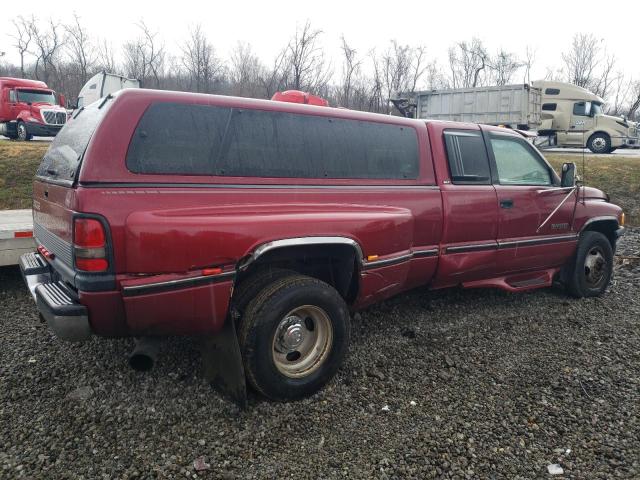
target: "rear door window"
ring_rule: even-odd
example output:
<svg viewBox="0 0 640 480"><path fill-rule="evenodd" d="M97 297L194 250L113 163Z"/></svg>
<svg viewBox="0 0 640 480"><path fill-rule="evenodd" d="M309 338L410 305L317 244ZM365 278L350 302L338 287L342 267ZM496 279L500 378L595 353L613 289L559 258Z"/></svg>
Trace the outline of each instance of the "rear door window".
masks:
<svg viewBox="0 0 640 480"><path fill-rule="evenodd" d="M446 130L444 133L448 161L450 170L452 183L457 184L491 184L491 177L489 163L484 141L480 132L471 130L465 131L460 131Z"/></svg>
<svg viewBox="0 0 640 480"><path fill-rule="evenodd" d="M127 166L133 173L231 176L240 177L310 178L416 179L419 170L417 133L413 128L390 124L284 112L169 103L156 103L149 107L138 124L127 154Z"/></svg>
<svg viewBox="0 0 640 480"><path fill-rule="evenodd" d="M46 181L68 185L73 184L81 159L96 128L108 109L111 102L97 102L78 111L70 118L54 139L46 153L36 173L37 177Z"/></svg>

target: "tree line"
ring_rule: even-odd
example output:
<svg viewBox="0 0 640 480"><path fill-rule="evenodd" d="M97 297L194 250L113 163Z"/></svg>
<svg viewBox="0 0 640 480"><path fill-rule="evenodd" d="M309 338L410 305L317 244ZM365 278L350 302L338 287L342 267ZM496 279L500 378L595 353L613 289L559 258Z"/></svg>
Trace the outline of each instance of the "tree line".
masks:
<svg viewBox="0 0 640 480"><path fill-rule="evenodd" d="M474 87L530 82L532 69L538 60L534 48L528 47L520 54L502 49L490 51L478 37L450 45L445 66L432 58L424 45L405 45L391 39L385 48L360 51L353 46L344 35L340 38L340 54L330 59L322 45L324 33L309 22L297 27L286 44L267 63L258 57L249 43L239 42L225 55L219 52L201 25L192 25L186 38L170 52L159 33L142 20L136 23L137 35L118 46L90 34L77 14L67 24L50 19L19 16L12 20L13 31L9 35L11 48L18 54L19 65L0 61L0 76L16 76L41 80L72 101L90 77L103 70L139 79L143 87L264 98L270 98L275 92L290 89L307 91L328 99L332 105L368 111L387 113L391 112L390 101L398 92L410 92L427 89ZM591 33L578 33L562 53L560 68L547 68L545 79L565 81L587 88L606 100L608 113L636 118L640 107L640 80L627 77L620 69L617 58Z"/></svg>

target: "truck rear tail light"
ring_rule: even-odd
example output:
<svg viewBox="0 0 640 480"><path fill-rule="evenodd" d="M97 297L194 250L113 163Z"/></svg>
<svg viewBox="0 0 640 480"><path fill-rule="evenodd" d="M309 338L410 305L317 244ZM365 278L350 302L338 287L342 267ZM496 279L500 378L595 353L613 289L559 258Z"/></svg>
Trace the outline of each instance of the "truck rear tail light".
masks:
<svg viewBox="0 0 640 480"><path fill-rule="evenodd" d="M99 272L108 270L109 266L106 249L106 233L102 223L96 219L90 218L76 218L74 221L74 255L76 268L80 270L92 272Z"/></svg>

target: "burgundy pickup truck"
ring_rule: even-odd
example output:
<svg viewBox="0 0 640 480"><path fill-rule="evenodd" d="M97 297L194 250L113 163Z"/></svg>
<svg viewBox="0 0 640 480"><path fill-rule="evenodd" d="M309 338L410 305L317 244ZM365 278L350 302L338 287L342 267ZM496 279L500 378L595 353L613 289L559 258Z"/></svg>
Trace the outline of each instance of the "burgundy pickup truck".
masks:
<svg viewBox="0 0 640 480"><path fill-rule="evenodd" d="M515 292L561 284L575 297L602 295L610 281L616 240L624 229L624 213L600 190L575 185L575 165L565 163L561 179L532 145L511 130L472 124L417 120L323 107L273 101L130 89L80 109L56 137L38 169L34 185L34 233L39 247L20 261L25 280L50 328L63 340L85 340L92 334L109 337L132 336L138 339L140 358L145 358L151 338L168 335L195 335L202 339L206 378L238 400L244 398L246 383L270 398L286 401L316 392L336 373L348 349L351 313L413 287L494 287Z"/></svg>

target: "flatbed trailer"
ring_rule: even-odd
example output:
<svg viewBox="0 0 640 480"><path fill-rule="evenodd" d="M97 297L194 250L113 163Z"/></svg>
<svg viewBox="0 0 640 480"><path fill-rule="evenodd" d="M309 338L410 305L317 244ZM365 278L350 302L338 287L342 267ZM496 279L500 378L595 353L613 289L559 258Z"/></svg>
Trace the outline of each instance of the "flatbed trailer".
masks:
<svg viewBox="0 0 640 480"><path fill-rule="evenodd" d="M22 209L20 210L0 210L0 266L15 265L19 263L20 256L25 253L33 252L35 248L35 243L33 237L33 230L32 209Z"/></svg>

